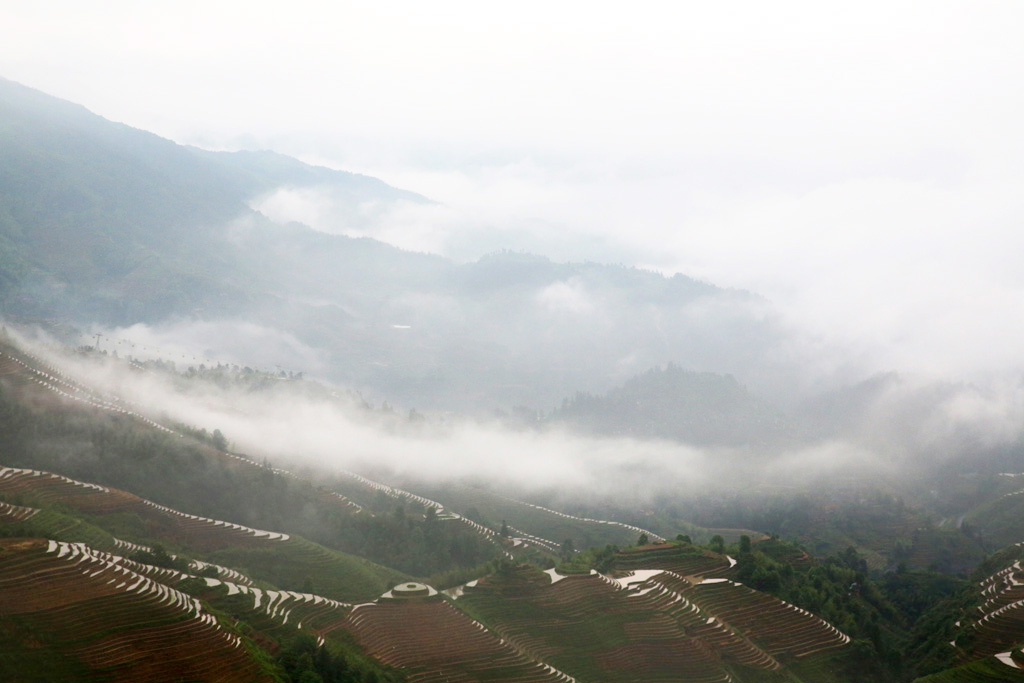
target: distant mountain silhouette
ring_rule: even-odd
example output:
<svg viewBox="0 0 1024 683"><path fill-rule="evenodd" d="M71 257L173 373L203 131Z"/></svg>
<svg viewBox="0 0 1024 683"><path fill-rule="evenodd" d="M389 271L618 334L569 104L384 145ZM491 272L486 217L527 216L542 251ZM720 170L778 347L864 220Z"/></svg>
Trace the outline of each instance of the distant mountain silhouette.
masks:
<svg viewBox="0 0 1024 683"><path fill-rule="evenodd" d="M776 441L790 433L792 428L786 416L763 401L754 397L731 376L687 371L671 364L664 368L655 368L636 376L601 397L580 393L569 399L549 417L549 422L566 424L595 434L649 438L666 438L699 445L738 445Z"/></svg>
<svg viewBox="0 0 1024 683"><path fill-rule="evenodd" d="M634 268L586 263L555 263L544 257L505 250L462 265L436 255L408 252L375 240L320 232L299 223L278 224L249 205L279 189L302 188L323 192L342 219L365 220L361 207L430 200L369 177L312 166L273 152L211 152L185 146L99 117L83 108L6 80L0 80L0 312L18 319L52 319L81 326L177 325L179 331L200 323L224 324L227 330L214 341L203 339L201 350L270 365L288 363L263 339L274 336L312 367L299 367L400 405L486 412L519 404L546 410L574 391L603 391L650 367L672 362L699 370L736 373L756 372L779 337L763 300L749 293L724 289L680 275L670 277ZM240 331L246 324L264 331L264 338L250 338Z"/></svg>

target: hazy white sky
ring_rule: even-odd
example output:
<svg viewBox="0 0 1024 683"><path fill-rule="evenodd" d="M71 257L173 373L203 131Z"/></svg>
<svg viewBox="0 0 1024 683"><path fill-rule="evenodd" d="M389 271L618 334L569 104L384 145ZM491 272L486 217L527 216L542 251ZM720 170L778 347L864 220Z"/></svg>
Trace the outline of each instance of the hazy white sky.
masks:
<svg viewBox="0 0 1024 683"><path fill-rule="evenodd" d="M1024 225L1024 86L1024 4L1017 2L775 2L667 3L519 2L498 7L492 3L293 2L286 5L248 2L15 2L0 4L0 75L84 105L104 116L184 142L214 148L270 148L341 168L366 172L437 199L444 205L396 212L379 226L378 236L403 246L470 258L499 247L533 250L560 259L622 262L681 272L766 294L799 328L844 345L882 367L975 371L1024 366Z"/></svg>

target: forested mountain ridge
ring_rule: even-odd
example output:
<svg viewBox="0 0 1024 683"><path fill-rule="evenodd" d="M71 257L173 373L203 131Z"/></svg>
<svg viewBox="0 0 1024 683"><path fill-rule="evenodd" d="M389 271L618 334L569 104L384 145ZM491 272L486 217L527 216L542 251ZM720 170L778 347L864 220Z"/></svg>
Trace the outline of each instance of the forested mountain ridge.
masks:
<svg viewBox="0 0 1024 683"><path fill-rule="evenodd" d="M154 321L171 314L237 312L266 290L247 281L252 275L227 243L226 223L254 213L246 203L263 192L289 184L353 185L362 197L399 198L422 202L421 197L394 189L375 179L306 165L272 153L215 153L184 147L149 133L103 119L80 107L6 80L0 80L0 235L3 263L0 297L8 314L59 315L111 323Z"/></svg>
<svg viewBox="0 0 1024 683"><path fill-rule="evenodd" d="M663 368L655 368L636 376L601 397L580 393L567 400L547 417L548 422L566 424L587 432L613 436L630 436L636 438L666 438L699 445L734 445L756 444L762 446L779 443L782 438L794 436L794 429L786 415L752 395L731 376L690 372L671 364Z"/></svg>

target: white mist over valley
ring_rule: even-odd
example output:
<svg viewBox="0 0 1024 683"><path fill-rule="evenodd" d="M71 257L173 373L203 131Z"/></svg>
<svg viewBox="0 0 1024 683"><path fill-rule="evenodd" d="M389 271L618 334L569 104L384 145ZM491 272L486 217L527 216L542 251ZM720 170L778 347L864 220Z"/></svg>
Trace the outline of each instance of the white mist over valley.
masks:
<svg viewBox="0 0 1024 683"><path fill-rule="evenodd" d="M475 681L630 683L634 681L946 683L1024 679L1024 270L1023 194L1024 6L1012 2L762 3L592 5L297 1L285 7L236 2L59 2L0 6L0 473L0 674L24 680L197 680L356 683Z"/></svg>

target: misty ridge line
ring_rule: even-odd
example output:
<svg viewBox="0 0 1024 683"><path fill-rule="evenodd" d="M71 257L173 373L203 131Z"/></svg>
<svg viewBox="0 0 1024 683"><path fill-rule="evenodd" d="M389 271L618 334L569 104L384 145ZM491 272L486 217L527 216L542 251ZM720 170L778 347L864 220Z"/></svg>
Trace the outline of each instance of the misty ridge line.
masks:
<svg viewBox="0 0 1024 683"><path fill-rule="evenodd" d="M499 422L446 417L444 422L428 420L412 423L367 420L366 410L343 397L311 397L296 390L304 383L278 383L261 392L227 388L205 381L190 380L184 387L172 375L130 368L125 360L68 355L52 343L45 351L36 337L16 337L24 348L31 348L80 383L132 402L141 412L183 424L221 430L231 440L234 450L279 466L331 472L373 472L373 479L465 483L490 487L511 487L521 496L556 492L564 501L589 495L637 504L663 495L702 491L715 482L726 481L737 487L756 485L795 487L822 483L830 485L905 476L959 454L955 449L939 450L943 436L936 433L886 437L884 421L916 396L901 385L880 397L869 412L878 422L871 431L872 439L821 437L768 453L746 448L698 447L661 440L589 436L553 426L540 430L513 429ZM982 401L975 392L957 393L934 414L927 413L917 426L926 430L945 425L944 436L957 431L949 425L951 410L960 412L960 425L986 434L994 418L1006 423L1003 440L1020 439L1020 394L1008 405ZM913 451L906 444L919 440Z"/></svg>
<svg viewBox="0 0 1024 683"><path fill-rule="evenodd" d="M646 302L642 311L630 312L629 294L606 289L574 268L616 268L593 263L556 263L540 255L504 250L462 263L412 250L406 255L445 264L449 270L491 267L495 255L512 254L521 259L549 263L556 274L539 283L515 284L524 290L523 302L539 311L525 321L557 331L577 326L580 331L560 339L566 348L554 349L553 357L538 357L538 362L566 362L569 348L587 336L609 335L616 317L628 325L650 317L650 335L634 348L613 341L614 350L600 349L605 372L591 368L555 390L546 387L518 398L519 404L549 406L576 391L605 391L645 369L682 361L695 371L732 373L759 395L784 407L812 398L816 392L869 380L887 367L847 344L821 338L800 327L787 312L755 292L721 287L676 273L634 266L617 268L667 281L683 278L704 291L701 297L683 303L673 312L692 326L684 331L701 339L697 344L684 341L685 333L662 329L665 312ZM157 347L200 344L208 349L203 353L240 358L266 344L275 350L256 361L240 361L263 367L293 365L334 381L356 376L363 392L375 393L374 383L383 379L393 390L406 391L399 379L415 384L415 377L389 375L389 370L419 362L430 368L438 359L402 355L419 351L392 347L399 355L361 363L380 367L380 372L340 368L337 350L310 341L301 330L282 326L257 309L251 321L244 315L188 321L180 316L153 323L99 330L129 340L138 336ZM452 325L451 342L458 343L461 333L486 344L505 343L514 356L522 353L522 339L506 339L509 332L492 310L500 307L483 299L467 302L447 283L435 289L419 289L419 282L401 284L383 314L373 313L360 302L326 294L300 295L295 291L282 295L281 301L321 310L338 310L365 325L381 325L395 332L408 331L411 338L424 332L436 340L442 327ZM456 390L420 397L410 393L397 397L402 404L430 406L431 401L452 401ZM905 376L915 383L948 381L933 371L915 371ZM252 216L242 216L230 222L227 232L245 233L252 228ZM976 374L975 384L984 386L1005 381L1001 372ZM506 386L527 387L518 377L505 377ZM369 241L390 248L394 245L376 236ZM457 404L456 412L466 411L470 404ZM491 366L500 365L502 359L490 358Z"/></svg>

